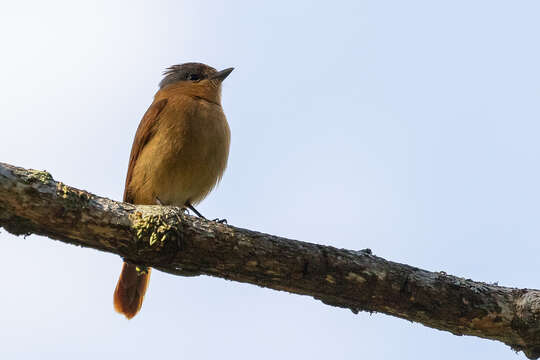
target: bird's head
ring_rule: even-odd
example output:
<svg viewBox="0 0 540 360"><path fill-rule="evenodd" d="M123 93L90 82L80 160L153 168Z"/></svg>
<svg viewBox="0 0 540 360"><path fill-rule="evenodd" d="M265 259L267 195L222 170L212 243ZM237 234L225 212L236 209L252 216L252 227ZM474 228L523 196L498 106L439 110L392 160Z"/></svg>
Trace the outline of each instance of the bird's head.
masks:
<svg viewBox="0 0 540 360"><path fill-rule="evenodd" d="M170 66L163 72L164 77L159 84L160 90L173 89L177 90L188 95L197 96L212 102L220 103L221 99L221 83L235 68L229 68L219 71L205 64L201 63L190 62L182 64Z"/></svg>

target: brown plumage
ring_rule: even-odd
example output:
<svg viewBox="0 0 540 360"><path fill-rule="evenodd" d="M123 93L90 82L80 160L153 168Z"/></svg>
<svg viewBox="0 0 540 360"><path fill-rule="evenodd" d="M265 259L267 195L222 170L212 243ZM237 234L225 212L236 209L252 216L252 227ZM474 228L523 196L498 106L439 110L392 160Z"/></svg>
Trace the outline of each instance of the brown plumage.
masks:
<svg viewBox="0 0 540 360"><path fill-rule="evenodd" d="M141 267L124 261L122 268L121 274L114 293L114 307L117 312L125 315L127 319L130 319L136 315L141 308L143 300L149 281L151 268L147 267Z"/></svg>
<svg viewBox="0 0 540 360"><path fill-rule="evenodd" d="M159 203L184 207L197 204L214 188L221 178L227 164L230 140L230 130L221 106L221 83L231 72L232 68L217 72L214 68L198 63L186 63L168 68L152 103L139 124L132 147L125 184L124 201L136 204L154 204ZM150 268L125 262L114 295L114 309L130 319L140 310L150 276Z"/></svg>

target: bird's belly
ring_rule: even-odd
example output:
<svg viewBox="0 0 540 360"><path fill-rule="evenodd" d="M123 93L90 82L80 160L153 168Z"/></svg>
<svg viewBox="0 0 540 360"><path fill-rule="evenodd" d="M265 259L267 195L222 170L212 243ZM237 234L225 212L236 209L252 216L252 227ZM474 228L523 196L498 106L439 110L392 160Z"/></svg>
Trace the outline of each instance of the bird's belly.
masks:
<svg viewBox="0 0 540 360"><path fill-rule="evenodd" d="M187 203L196 204L202 200L212 189L217 183L223 172L224 168L220 168L212 166L212 158L220 156L219 149L208 149L207 154L191 154L188 156L181 154L175 159L170 159L170 161L165 161L162 167L156 171L157 176L152 186L155 188L156 195L166 204L170 205L183 206ZM187 152L191 149L184 149ZM198 149L193 149L194 152Z"/></svg>
<svg viewBox="0 0 540 360"><path fill-rule="evenodd" d="M173 123L158 134L146 145L136 164L134 171L141 172L143 181L134 192L136 194L135 203L144 204L156 204L156 197L165 205L183 206L187 203L197 204L210 192L220 179L226 167L229 148L229 129L220 108L218 114L205 112L201 114L201 110L186 123Z"/></svg>

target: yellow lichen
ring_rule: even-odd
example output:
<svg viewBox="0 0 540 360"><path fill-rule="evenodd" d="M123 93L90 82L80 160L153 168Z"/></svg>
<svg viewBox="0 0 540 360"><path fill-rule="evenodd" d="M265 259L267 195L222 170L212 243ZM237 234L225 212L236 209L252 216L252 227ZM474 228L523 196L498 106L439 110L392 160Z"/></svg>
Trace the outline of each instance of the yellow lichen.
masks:
<svg viewBox="0 0 540 360"><path fill-rule="evenodd" d="M41 182L44 183L54 180L51 174L45 170L41 171L32 169L28 169L29 174L26 181L29 183Z"/></svg>
<svg viewBox="0 0 540 360"><path fill-rule="evenodd" d="M70 187L66 185L59 181L56 185L56 195L65 200L64 205L65 209L71 209L84 208L88 203L91 198L89 194L83 191Z"/></svg>
<svg viewBox="0 0 540 360"><path fill-rule="evenodd" d="M148 267L140 265L136 266L137 275L140 276L146 274L148 274Z"/></svg>
<svg viewBox="0 0 540 360"><path fill-rule="evenodd" d="M144 239L148 239L149 245L152 246L158 242L162 243L166 241L171 231L175 228L165 222L161 215L149 215L143 216L140 212L136 212L132 217L133 221L133 228L138 241L144 241Z"/></svg>
<svg viewBox="0 0 540 360"><path fill-rule="evenodd" d="M350 281L354 281L361 284L362 283L366 282L366 279L363 277L355 273L351 272L349 272L346 277L346 279Z"/></svg>
<svg viewBox="0 0 540 360"><path fill-rule="evenodd" d="M57 192L62 198L67 199L68 199L69 195L69 189L66 185L61 182L58 182L57 187Z"/></svg>

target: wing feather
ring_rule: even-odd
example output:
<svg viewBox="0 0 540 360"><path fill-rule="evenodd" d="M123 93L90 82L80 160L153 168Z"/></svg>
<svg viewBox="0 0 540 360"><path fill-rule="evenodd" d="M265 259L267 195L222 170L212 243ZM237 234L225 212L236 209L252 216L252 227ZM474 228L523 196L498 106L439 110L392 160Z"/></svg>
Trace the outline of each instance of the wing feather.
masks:
<svg viewBox="0 0 540 360"><path fill-rule="evenodd" d="M156 133L159 116L167 104L168 99L163 99L153 103L146 112L141 121L138 127L134 140L131 151L124 191L123 201L126 202L132 203L133 199L128 190L131 180L135 164L144 147L154 135Z"/></svg>

